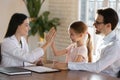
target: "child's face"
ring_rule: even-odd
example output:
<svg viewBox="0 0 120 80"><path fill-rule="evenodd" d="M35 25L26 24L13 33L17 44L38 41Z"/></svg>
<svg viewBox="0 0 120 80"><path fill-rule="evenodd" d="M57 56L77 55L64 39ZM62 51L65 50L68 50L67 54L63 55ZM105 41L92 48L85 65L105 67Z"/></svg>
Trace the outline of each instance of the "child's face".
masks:
<svg viewBox="0 0 120 80"><path fill-rule="evenodd" d="M72 42L76 42L80 40L82 38L79 36L83 36L81 34L77 33L72 29L70 27L69 31L69 35L71 39Z"/></svg>

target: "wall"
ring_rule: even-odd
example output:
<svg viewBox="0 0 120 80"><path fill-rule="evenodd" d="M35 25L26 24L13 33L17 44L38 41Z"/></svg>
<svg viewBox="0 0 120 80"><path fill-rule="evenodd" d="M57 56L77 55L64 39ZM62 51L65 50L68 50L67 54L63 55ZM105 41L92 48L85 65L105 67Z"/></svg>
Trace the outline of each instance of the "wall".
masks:
<svg viewBox="0 0 120 80"><path fill-rule="evenodd" d="M56 47L60 50L66 48L70 43L70 41L68 33L68 28L71 23L76 20L78 20L78 0L49 0L49 9L51 13L51 17L59 17L60 19L61 25L57 27L57 33L55 41L56 45ZM64 55L61 59L61 57L56 57L52 56L51 58L51 55L53 55L51 49L47 50L49 51L48 54L49 52L48 56L50 60L55 59L62 61L64 61L65 57Z"/></svg>
<svg viewBox="0 0 120 80"><path fill-rule="evenodd" d="M9 20L12 14L16 12L21 12L27 14L28 14L24 4L22 0L0 0L0 43L2 41L4 36L6 32L7 27L9 22Z"/></svg>
<svg viewBox="0 0 120 80"><path fill-rule="evenodd" d="M12 14L13 16L13 13L18 12L26 14L28 16L29 16L28 12L24 3L23 0L0 0L0 41L1 43L3 39L7 29L9 21L11 17ZM31 50L38 46L38 35L34 36L29 37L29 41L30 49ZM43 5L43 6L41 10L41 12L45 10L48 10L48 1L46 1Z"/></svg>

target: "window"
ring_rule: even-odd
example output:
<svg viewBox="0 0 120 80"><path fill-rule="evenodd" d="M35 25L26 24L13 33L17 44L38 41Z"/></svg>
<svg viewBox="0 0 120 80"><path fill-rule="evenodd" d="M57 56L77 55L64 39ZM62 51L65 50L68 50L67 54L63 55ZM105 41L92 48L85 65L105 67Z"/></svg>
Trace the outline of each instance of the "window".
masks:
<svg viewBox="0 0 120 80"><path fill-rule="evenodd" d="M119 13L120 13L120 0L79 0L79 6L80 4L79 9L80 7L79 14L79 19L86 23L87 23L91 28L93 24L92 24L94 21L94 19L97 9L106 7L110 7L114 9ZM119 15L120 17L120 14L118 14Z"/></svg>

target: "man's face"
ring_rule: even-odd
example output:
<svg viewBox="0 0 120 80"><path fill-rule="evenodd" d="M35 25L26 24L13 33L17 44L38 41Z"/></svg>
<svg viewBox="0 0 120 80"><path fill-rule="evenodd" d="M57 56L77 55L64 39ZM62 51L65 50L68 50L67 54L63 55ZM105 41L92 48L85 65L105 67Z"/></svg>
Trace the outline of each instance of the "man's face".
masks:
<svg viewBox="0 0 120 80"><path fill-rule="evenodd" d="M96 34L105 34L106 30L106 27L104 23L104 19L102 15L98 15L93 25L95 26L96 30Z"/></svg>

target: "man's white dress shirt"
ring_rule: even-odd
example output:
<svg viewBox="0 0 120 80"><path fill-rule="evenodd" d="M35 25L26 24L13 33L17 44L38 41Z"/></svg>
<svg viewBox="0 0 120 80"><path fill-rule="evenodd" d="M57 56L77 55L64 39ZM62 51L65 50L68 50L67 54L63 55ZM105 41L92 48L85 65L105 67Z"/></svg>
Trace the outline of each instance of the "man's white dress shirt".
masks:
<svg viewBox="0 0 120 80"><path fill-rule="evenodd" d="M117 38L115 33L113 30L112 32L105 37L104 36L103 42L100 47L99 50L100 48L100 53L98 54L101 54L100 59L94 63L83 63L77 62L79 63L75 62L69 62L68 64L68 68L71 70L84 70L94 72L101 73L99 72L104 73L115 77L120 69L120 42L119 38Z"/></svg>

